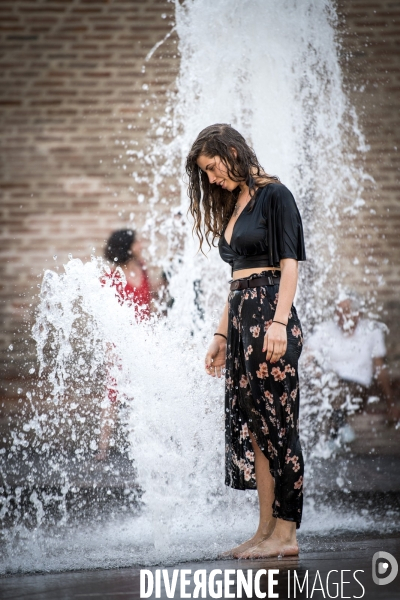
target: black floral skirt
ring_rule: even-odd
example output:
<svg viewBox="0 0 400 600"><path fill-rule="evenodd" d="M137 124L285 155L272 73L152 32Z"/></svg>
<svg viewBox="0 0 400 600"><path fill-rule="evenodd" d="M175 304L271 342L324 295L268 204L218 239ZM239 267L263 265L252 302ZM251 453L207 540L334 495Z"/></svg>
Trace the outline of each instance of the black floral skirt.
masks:
<svg viewBox="0 0 400 600"><path fill-rule="evenodd" d="M226 485L240 490L257 488L254 464L254 453L250 436L251 432L260 448L269 461L270 470L275 482L275 498L273 506L273 516L295 522L299 528L302 513L303 491L303 460L298 427L299 399L298 361L303 343L301 326L295 307L292 306L287 327L287 352L277 363L266 362L266 353L262 351L265 333L273 320L278 299L279 285L273 285L230 292L228 299L229 314L226 370L226 411L225 415L226 459Z"/></svg>

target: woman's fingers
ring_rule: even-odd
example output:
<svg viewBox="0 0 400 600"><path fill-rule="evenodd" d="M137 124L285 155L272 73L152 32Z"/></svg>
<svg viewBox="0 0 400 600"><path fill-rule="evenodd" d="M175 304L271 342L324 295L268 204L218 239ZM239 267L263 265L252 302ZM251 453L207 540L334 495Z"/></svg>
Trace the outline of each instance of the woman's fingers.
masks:
<svg viewBox="0 0 400 600"><path fill-rule="evenodd" d="M284 347L281 343L278 343L274 345L274 350L270 360L271 364L276 362L283 356L285 352L285 348Z"/></svg>
<svg viewBox="0 0 400 600"><path fill-rule="evenodd" d="M206 373L214 377L221 377L224 373L223 369L225 368L226 352L226 348L222 344L218 344L214 339L206 353L205 362L205 367Z"/></svg>
<svg viewBox="0 0 400 600"><path fill-rule="evenodd" d="M286 353L287 343L286 341L279 341L278 343L274 345L274 352L271 358L271 362L276 362Z"/></svg>
<svg viewBox="0 0 400 600"><path fill-rule="evenodd" d="M214 361L211 354L207 354L205 360L205 369L207 374L212 375L213 375L214 370L215 368L213 364Z"/></svg>
<svg viewBox="0 0 400 600"><path fill-rule="evenodd" d="M216 366L212 364L208 366L206 366L206 372L207 374L212 376L213 377L221 377L224 373L223 374L224 365Z"/></svg>
<svg viewBox="0 0 400 600"><path fill-rule="evenodd" d="M218 377L219 379L222 375L222 367L218 366L220 367L215 367L210 370L213 372L209 373L214 377Z"/></svg>
<svg viewBox="0 0 400 600"><path fill-rule="evenodd" d="M286 352L287 342L279 339L275 339L266 335L266 340L265 338L263 350L266 351L266 360L274 363L278 361Z"/></svg>
<svg viewBox="0 0 400 600"><path fill-rule="evenodd" d="M213 361L213 356L212 354L208 352L206 355L205 360L205 366L211 366Z"/></svg>
<svg viewBox="0 0 400 600"><path fill-rule="evenodd" d="M270 361L274 351L274 344L273 340L268 339L267 342L266 360L269 361Z"/></svg>

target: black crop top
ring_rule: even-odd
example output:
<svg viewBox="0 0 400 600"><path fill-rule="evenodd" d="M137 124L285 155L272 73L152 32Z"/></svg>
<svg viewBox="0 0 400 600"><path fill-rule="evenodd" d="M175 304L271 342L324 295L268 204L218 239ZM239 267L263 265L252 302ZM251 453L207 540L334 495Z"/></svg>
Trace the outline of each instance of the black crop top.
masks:
<svg viewBox="0 0 400 600"><path fill-rule="evenodd" d="M219 250L221 258L230 264L233 272L242 269L260 267L280 267L280 259L291 258L301 261L306 260L302 222L293 194L282 184L271 183L257 190L254 200L254 205L251 211L247 205L241 213L235 223L230 244L227 243L224 230L219 241Z"/></svg>

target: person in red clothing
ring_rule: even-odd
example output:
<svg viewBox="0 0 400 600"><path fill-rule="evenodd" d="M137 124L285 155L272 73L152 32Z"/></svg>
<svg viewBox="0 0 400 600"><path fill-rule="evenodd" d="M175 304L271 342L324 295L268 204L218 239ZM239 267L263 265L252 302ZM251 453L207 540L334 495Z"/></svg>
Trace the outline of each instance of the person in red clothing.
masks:
<svg viewBox="0 0 400 600"><path fill-rule="evenodd" d="M151 290L145 266L141 257L141 244L136 235L135 231L128 229L113 232L107 242L104 253L105 257L112 265L112 272L105 277L112 280L112 286L114 286L120 303L128 303L134 305L136 311L140 319L144 319L150 317ZM116 270L117 266L121 269L125 276L126 284L124 285L120 270Z"/></svg>
<svg viewBox="0 0 400 600"><path fill-rule="evenodd" d="M131 305L140 321L150 317L150 306L152 292L144 263L141 257L141 245L134 230L130 229L123 229L112 233L105 246L104 255L111 265L111 272L104 275L101 281L104 286L110 281L120 303ZM100 423L100 435L99 448L96 457L100 461L107 457L110 445L111 436L114 430L118 410L119 398L116 380L108 374L107 389L107 395L110 402L108 406L102 409ZM114 356L111 348L109 360L119 360ZM123 272L126 282L124 281L121 271Z"/></svg>

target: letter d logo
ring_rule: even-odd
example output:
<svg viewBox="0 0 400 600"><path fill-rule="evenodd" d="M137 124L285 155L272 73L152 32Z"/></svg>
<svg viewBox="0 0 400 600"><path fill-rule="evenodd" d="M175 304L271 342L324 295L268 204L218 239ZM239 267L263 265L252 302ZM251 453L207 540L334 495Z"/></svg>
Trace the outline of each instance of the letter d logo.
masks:
<svg viewBox="0 0 400 600"><path fill-rule="evenodd" d="M398 573L398 565L397 561L394 556L387 552L379 551L374 554L372 561L372 574L373 582L378 585L386 585L392 582L396 577ZM389 574L384 577L380 577L389 571L389 564L391 568ZM386 562L381 562L383 560Z"/></svg>

